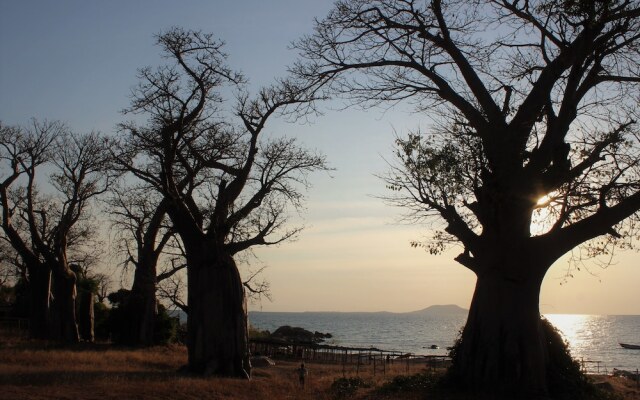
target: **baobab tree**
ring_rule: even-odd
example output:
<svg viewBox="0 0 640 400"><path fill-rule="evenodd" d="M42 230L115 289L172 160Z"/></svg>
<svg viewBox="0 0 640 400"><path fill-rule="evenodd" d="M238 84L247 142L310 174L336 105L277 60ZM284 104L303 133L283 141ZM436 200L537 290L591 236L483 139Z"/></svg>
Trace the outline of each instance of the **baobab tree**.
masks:
<svg viewBox="0 0 640 400"><path fill-rule="evenodd" d="M33 120L28 127L1 126L0 131L0 158L6 162L4 179L0 185L0 198L3 213L2 228L8 240L24 263L31 295L32 321L36 326L30 328L35 336L68 342L77 342L79 338L76 316L76 275L70 266L75 261L86 259L86 252L95 253L95 249L82 248L96 231L91 221L90 205L93 199L106 191L111 182L113 175L103 138L96 133L76 134L59 122L40 122ZM41 190L45 185L37 181L47 176L50 190Z"/></svg>
<svg viewBox="0 0 640 400"><path fill-rule="evenodd" d="M12 186L22 176L26 175L22 164L26 162L34 169L48 160L48 156L45 152L51 144L54 138L62 129L61 125L48 123L43 126L33 121L33 130L27 134L19 127L2 125L0 129L1 156L3 161L3 179L0 185L0 199L2 203L2 225L4 237L20 257L23 266L23 276L28 284L29 292L29 327L31 336L35 338L49 338L50 314L51 270L28 239L30 233L21 218L15 218L20 212L19 205L24 206L24 189L12 190Z"/></svg>
<svg viewBox="0 0 640 400"><path fill-rule="evenodd" d="M442 223L427 246L436 253L451 243L461 244L464 250L455 259L478 276L467 321L454 362L455 379L472 389L543 394L547 392L548 360L539 309L540 286L547 271L556 260L578 246L587 246L593 255L607 250L603 244L627 245L635 232L640 202L639 149L637 124L640 74L640 4L636 1L506 1L339 0L326 18L317 22L313 33L295 43L303 58L291 69L314 90L335 96L342 95L364 105L391 104L405 100L415 105L417 113L432 121L432 129L398 139L397 161L385 180L395 192L393 199L417 218ZM547 225L533 223L543 217Z"/></svg>
<svg viewBox="0 0 640 400"><path fill-rule="evenodd" d="M143 186L134 186L118 187L114 186L111 191L111 196L107 199L108 209L112 225L116 232L116 239L120 253L124 255L123 267L133 266L134 275L133 282L128 298L122 304L124 314L122 327L124 331L119 333L119 340L130 345L153 345L154 341L155 320L157 316L157 304L156 289L158 281L169 277L182 267L177 267L171 271L165 271L162 277L158 276L157 267L167 243L173 239L175 234L167 220L166 211L166 201L150 188Z"/></svg>
<svg viewBox="0 0 640 400"><path fill-rule="evenodd" d="M263 140L262 136L267 120L276 114L291 112L308 102L307 94L285 81L263 90L253 99L247 94L244 77L227 66L221 43L208 34L173 28L157 36L157 42L169 63L156 69L146 68L139 71L140 84L133 90L131 105L127 112L148 116L148 124L141 126L132 122L122 124L120 143L114 154L121 167L155 189L167 204L167 214L184 247L187 267L187 285L188 329L187 340L189 369L197 373L247 377L249 373L246 303L243 285L234 256L255 246L276 244L294 237L300 229L286 225L287 207L300 205L303 198L301 191L307 184L307 173L326 168L324 157L300 148L294 140L282 138ZM236 95L236 101L227 100L230 95Z"/></svg>

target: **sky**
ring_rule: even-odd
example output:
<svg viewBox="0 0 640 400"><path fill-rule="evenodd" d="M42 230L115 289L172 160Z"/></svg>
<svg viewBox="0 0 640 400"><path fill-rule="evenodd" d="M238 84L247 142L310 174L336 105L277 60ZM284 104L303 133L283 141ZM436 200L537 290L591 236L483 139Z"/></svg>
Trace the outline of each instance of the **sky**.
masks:
<svg viewBox="0 0 640 400"><path fill-rule="evenodd" d="M246 75L254 90L286 74L286 68L297 56L289 47L292 41L313 30L313 18L322 18L332 6L332 0L184 0L118 0L102 1L72 0L0 0L0 120L5 124L25 124L32 118L65 121L74 131L98 131L112 135L118 122L127 119L119 112L127 106L138 68L162 63L153 35L174 26L210 32L225 41L230 65ZM413 114L409 108L360 110L327 103L323 115L301 124L275 120L268 127L270 134L296 137L305 146L325 154L333 172L314 174L303 217L305 229L296 242L257 250L251 268L266 266L263 277L271 283L272 302L266 299L251 304L249 309L267 311L413 311L435 304L455 304L467 308L471 300L476 277L453 260L459 249L455 248L439 256L431 256L423 250L411 248L409 242L425 237L430 227L400 223L401 211L385 204L379 197L385 194L385 184L375 175L384 173L392 153L394 136L428 124L428 116ZM567 260L562 258L550 269L543 284L540 303L544 313L640 314L638 253L629 252L619 255L607 270L592 265L566 280Z"/></svg>

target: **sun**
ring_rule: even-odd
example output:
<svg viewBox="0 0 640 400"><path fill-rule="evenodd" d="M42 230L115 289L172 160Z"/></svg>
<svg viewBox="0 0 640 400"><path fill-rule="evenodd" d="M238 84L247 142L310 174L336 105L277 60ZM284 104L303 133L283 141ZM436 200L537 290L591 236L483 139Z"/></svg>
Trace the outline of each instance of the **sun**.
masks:
<svg viewBox="0 0 640 400"><path fill-rule="evenodd" d="M540 197L536 203L537 206L542 207L549 205L552 199L552 198L549 194L543 195L545 196Z"/></svg>
<svg viewBox="0 0 640 400"><path fill-rule="evenodd" d="M555 222L552 214L552 210L554 199L553 193L549 193L544 195L537 200L535 209L533 211L531 220L530 231L531 235L536 236L541 235L549 231Z"/></svg>

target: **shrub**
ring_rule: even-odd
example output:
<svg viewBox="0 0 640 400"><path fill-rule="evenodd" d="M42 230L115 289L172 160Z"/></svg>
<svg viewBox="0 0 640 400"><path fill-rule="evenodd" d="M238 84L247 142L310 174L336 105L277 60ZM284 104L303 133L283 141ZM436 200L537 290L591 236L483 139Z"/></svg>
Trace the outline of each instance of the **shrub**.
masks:
<svg viewBox="0 0 640 400"><path fill-rule="evenodd" d="M165 344L174 343L178 341L179 318L170 316L165 308L162 304L158 304L158 313L156 316L154 331L154 344Z"/></svg>
<svg viewBox="0 0 640 400"><path fill-rule="evenodd" d="M350 377L348 378L344 377L335 379L332 384L330 390L334 397L339 398L344 398L349 397L354 395L358 388L367 388L372 386L372 384L365 381L361 378L357 377Z"/></svg>
<svg viewBox="0 0 640 400"><path fill-rule="evenodd" d="M251 324L249 322L248 330L248 334L250 339L266 339L270 338L271 334L270 331L266 330L262 330L255 327Z"/></svg>
<svg viewBox="0 0 640 400"><path fill-rule="evenodd" d="M384 383L377 391L382 394L394 394L410 392L424 391L428 389L432 389L437 383L437 379L432 375L424 373L418 373L418 374L407 376L402 375L394 377L391 381Z"/></svg>
<svg viewBox="0 0 640 400"><path fill-rule="evenodd" d="M110 335L109 328L109 321L110 313L111 309L105 304L101 302L96 302L94 305L94 332L96 340L108 340Z"/></svg>
<svg viewBox="0 0 640 400"><path fill-rule="evenodd" d="M31 302L28 282L20 278L13 287L9 287L5 286L3 290L4 306L10 307L10 316L20 318L29 318L30 314L30 302Z"/></svg>
<svg viewBox="0 0 640 400"><path fill-rule="evenodd" d="M107 323L109 332L114 343L123 344L130 344L136 342L131 337L131 324L127 308L127 305L131 295L130 291L125 289L121 289L116 292L110 293L108 298L113 307L110 312ZM154 344L165 344L177 342L178 338L179 318L170 316L167 310L162 304L158 304L156 317L154 325Z"/></svg>
<svg viewBox="0 0 640 400"><path fill-rule="evenodd" d="M11 307L15 304L16 298L16 293L15 286L0 285L0 307Z"/></svg>

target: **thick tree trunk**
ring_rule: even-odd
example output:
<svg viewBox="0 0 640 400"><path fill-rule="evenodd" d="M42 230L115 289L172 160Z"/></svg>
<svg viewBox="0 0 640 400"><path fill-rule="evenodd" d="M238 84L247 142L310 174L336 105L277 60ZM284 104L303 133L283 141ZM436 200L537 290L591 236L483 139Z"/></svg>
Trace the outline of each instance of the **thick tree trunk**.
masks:
<svg viewBox="0 0 640 400"><path fill-rule="evenodd" d="M231 256L224 254L211 254L204 250L198 257L188 257L188 333L187 337L188 355L188 366L191 372L207 375L215 375L246 378L250 378L250 366L248 352L248 337L246 304L243 285L236 264Z"/></svg>
<svg viewBox="0 0 640 400"><path fill-rule="evenodd" d="M95 294L88 291L80 291L77 301L78 305L78 328L81 339L88 342L95 342L94 327L94 312Z"/></svg>
<svg viewBox="0 0 640 400"><path fill-rule="evenodd" d="M71 271L65 274L59 273L54 274L53 286L52 323L52 339L67 343L79 343L79 333L76 318L76 275Z"/></svg>
<svg viewBox="0 0 640 400"><path fill-rule="evenodd" d="M509 277L494 273L478 277L466 325L454 358L453 374L468 390L513 395L519 398L531 398L544 397L547 392L547 353L544 335L540 321L539 304L539 296L542 277Z"/></svg>
<svg viewBox="0 0 640 400"><path fill-rule="evenodd" d="M154 344L155 321L157 316L156 283L156 273L155 264L149 267L143 261L136 269L133 283L130 295L125 306L127 329L124 339L127 344L136 345L150 346Z"/></svg>
<svg viewBox="0 0 640 400"><path fill-rule="evenodd" d="M29 278L28 284L29 296L29 326L30 334L33 338L42 339L46 339L50 338L50 322L51 275L51 271L44 265L30 266L28 270Z"/></svg>

